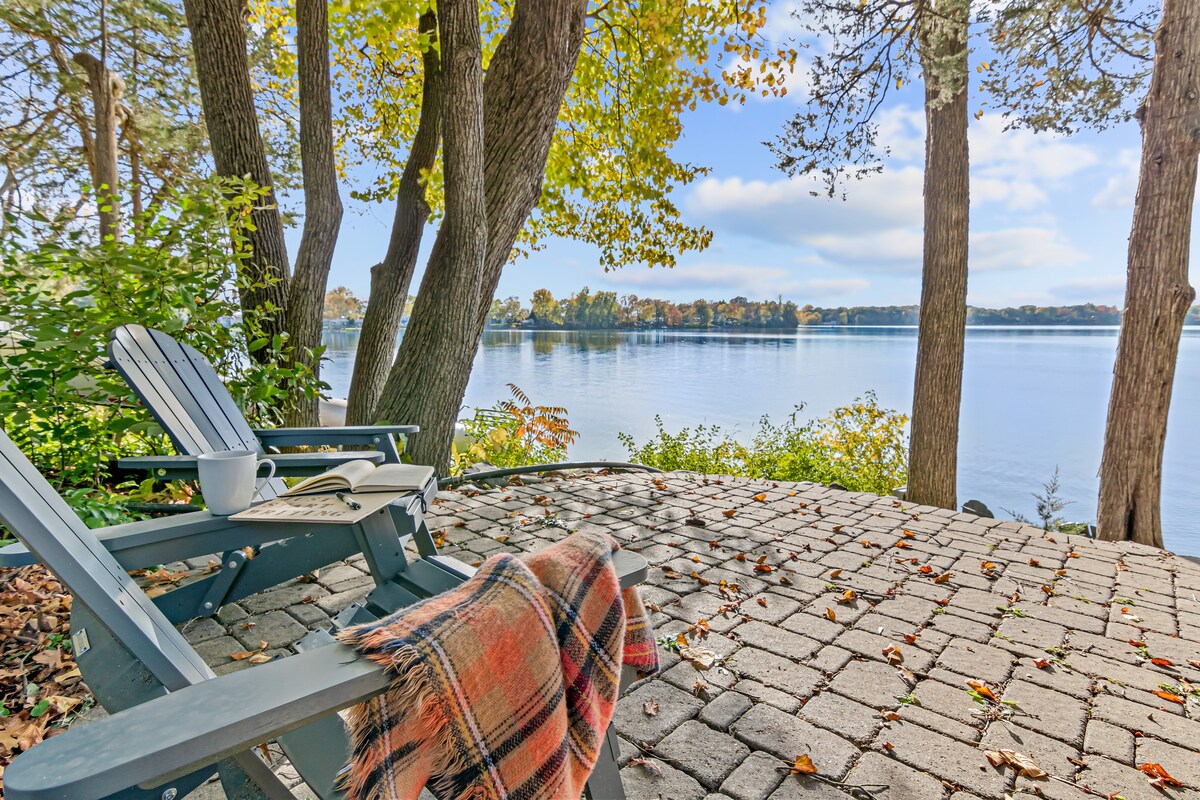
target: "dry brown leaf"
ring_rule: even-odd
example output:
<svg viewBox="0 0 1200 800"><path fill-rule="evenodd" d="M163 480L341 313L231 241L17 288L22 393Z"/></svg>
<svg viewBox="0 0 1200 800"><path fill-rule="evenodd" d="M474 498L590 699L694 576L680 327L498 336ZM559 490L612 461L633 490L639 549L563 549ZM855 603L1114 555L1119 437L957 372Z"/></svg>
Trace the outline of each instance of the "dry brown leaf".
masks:
<svg viewBox="0 0 1200 800"><path fill-rule="evenodd" d="M808 754L802 754L795 757L794 761L791 767L790 774L794 775L799 774L817 774L818 770L811 758Z"/></svg>
<svg viewBox="0 0 1200 800"><path fill-rule="evenodd" d="M836 614L833 609L827 607L825 610L825 617L831 621L836 621Z"/></svg>
<svg viewBox="0 0 1200 800"><path fill-rule="evenodd" d="M764 493L760 493L753 496L752 499L757 502L765 502L768 496Z"/></svg>
<svg viewBox="0 0 1200 800"><path fill-rule="evenodd" d="M643 711L646 716L656 716L660 710L660 705L657 700L652 699L646 701L643 705Z"/></svg>
<svg viewBox="0 0 1200 800"><path fill-rule="evenodd" d="M948 583L953 574L952 572L945 572L933 578L933 582L940 584Z"/></svg>
<svg viewBox="0 0 1200 800"><path fill-rule="evenodd" d="M1170 702L1177 703L1185 706L1186 702L1182 697L1167 691L1156 690L1152 692L1155 695Z"/></svg>
<svg viewBox="0 0 1200 800"><path fill-rule="evenodd" d="M1015 768L1020 776L1035 779L1047 778L1048 774L1034 763L1032 759L1018 752L1006 749L995 751L985 751L984 755L992 766L997 767L1007 765Z"/></svg>
<svg viewBox="0 0 1200 800"><path fill-rule="evenodd" d="M842 569L835 569L830 572L830 576L829 576L831 580L836 580L840 577L842 573Z"/></svg>

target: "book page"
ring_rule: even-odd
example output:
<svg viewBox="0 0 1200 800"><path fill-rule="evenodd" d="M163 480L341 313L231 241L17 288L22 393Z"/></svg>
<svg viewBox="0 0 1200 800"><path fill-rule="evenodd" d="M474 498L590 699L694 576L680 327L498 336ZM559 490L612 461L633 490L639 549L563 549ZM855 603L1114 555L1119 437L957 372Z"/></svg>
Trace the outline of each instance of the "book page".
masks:
<svg viewBox="0 0 1200 800"><path fill-rule="evenodd" d="M432 467L422 465L404 464L385 464L378 467L352 485L355 491L364 492L402 490L416 490L422 488L433 475Z"/></svg>
<svg viewBox="0 0 1200 800"><path fill-rule="evenodd" d="M346 502L333 495L307 495L296 497L280 496L233 515L229 519L236 521L299 523L353 524L376 512L404 493L392 492L362 496L355 501L359 508L353 508Z"/></svg>
<svg viewBox="0 0 1200 800"><path fill-rule="evenodd" d="M293 496L299 494L342 489L349 489L359 480L373 471L374 465L368 461L359 459L346 462L318 475L308 478L280 495L283 496Z"/></svg>

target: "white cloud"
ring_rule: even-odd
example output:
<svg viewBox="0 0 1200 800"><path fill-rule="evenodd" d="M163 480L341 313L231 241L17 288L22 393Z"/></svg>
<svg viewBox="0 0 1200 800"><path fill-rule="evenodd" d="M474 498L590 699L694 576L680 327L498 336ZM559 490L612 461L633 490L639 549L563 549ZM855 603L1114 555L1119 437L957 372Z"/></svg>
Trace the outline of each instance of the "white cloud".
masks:
<svg viewBox="0 0 1200 800"><path fill-rule="evenodd" d="M708 178L699 182L685 200L686 208L699 222L719 231L727 231L781 244L807 244L813 237L841 234L855 235L920 225L922 209L922 173L916 167L903 167L848 184L845 200L825 196L819 180L807 178L782 178L776 181L745 181L737 177L728 179Z"/></svg>
<svg viewBox="0 0 1200 800"><path fill-rule="evenodd" d="M1104 186L1092 200L1092 206L1099 209L1112 210L1119 210L1132 208L1136 194L1139 176L1140 154L1138 150L1133 148L1127 148L1119 151L1107 166L1109 176Z"/></svg>
<svg viewBox="0 0 1200 800"><path fill-rule="evenodd" d="M1013 227L999 230L973 233L970 238L969 253L969 268L974 271L1066 267L1074 265L1086 260L1087 256L1066 239L1055 229L1031 227Z"/></svg>
<svg viewBox="0 0 1200 800"><path fill-rule="evenodd" d="M843 295L868 289L870 285L869 281L861 278L846 278L844 279L810 279L799 282L799 296L807 299L825 298Z"/></svg>

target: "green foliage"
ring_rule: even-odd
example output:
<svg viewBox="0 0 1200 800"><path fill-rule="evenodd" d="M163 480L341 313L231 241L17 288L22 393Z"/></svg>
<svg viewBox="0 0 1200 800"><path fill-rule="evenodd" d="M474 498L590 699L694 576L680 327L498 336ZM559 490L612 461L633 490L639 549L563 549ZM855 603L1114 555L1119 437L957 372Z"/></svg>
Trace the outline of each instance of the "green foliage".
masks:
<svg viewBox="0 0 1200 800"><path fill-rule="evenodd" d="M271 408L289 381L312 393L321 388L305 368L278 368L286 360L273 357L266 366L249 358L247 348L281 351L287 342L255 335L261 321L272 309L242 321L234 279L250 208L262 195L255 187L206 183L190 191L170 193L160 204L134 221L137 234L131 241L93 243L78 224L29 213L11 231L38 231L42 237L14 233L0 240L0 328L7 328L0 341L0 425L41 471L61 488L102 489L107 478L109 461L117 456L168 450L169 443L117 374L105 368L108 334L116 327L132 321L164 331L194 347L209 358L249 417L262 424L273 423ZM76 496L77 506L90 515L104 517L95 495L85 492Z"/></svg>
<svg viewBox="0 0 1200 800"><path fill-rule="evenodd" d="M657 437L639 446L629 434L619 434L619 438L635 462L665 470L682 470L777 480L837 483L851 490L887 494L906 481L907 446L904 431L909 416L880 406L874 393L870 393L816 421L799 423L800 405L783 424L775 425L764 415L750 444L744 444L716 426L701 425L674 433L667 432L661 418L656 416Z"/></svg>
<svg viewBox="0 0 1200 800"><path fill-rule="evenodd" d="M453 474L460 474L472 464L484 462L500 468L559 462L565 458L567 447L577 439L578 433L570 427L566 409L561 407L537 406L516 385L508 384L513 398L499 401L491 407L476 409L472 417L462 422L471 445L462 453L453 447Z"/></svg>

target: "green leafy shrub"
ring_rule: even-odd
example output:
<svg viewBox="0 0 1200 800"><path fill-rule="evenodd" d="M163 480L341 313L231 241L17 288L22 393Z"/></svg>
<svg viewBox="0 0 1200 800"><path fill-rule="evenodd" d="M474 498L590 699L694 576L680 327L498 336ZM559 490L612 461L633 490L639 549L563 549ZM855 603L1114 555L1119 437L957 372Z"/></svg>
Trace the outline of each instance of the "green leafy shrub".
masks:
<svg viewBox="0 0 1200 800"><path fill-rule="evenodd" d="M283 359L272 357L267 365L249 357L248 346L281 352L287 342L256 336L261 320L276 310L268 308L244 320L238 302L237 269L251 206L264 194L253 186L210 183L171 194L130 224L128 240L98 242L76 223L47 218L35 210L8 217L0 246L0 426L86 518L113 521L121 506L104 498L110 461L118 456L171 451L168 439L115 372L106 368L108 335L116 326L133 322L160 329L195 347L211 361L249 417L259 424L273 424L272 409L284 385L299 384L309 393L322 388L304 368L282 368Z"/></svg>
<svg viewBox="0 0 1200 800"><path fill-rule="evenodd" d="M813 421L800 422L801 405L783 423L776 425L764 414L750 443L743 443L717 426L702 425L672 433L666 430L661 417L656 417L657 435L645 444L638 445L630 435L622 433L618 437L635 462L665 470L681 470L791 481L835 482L851 490L885 494L906 482L907 441L904 433L908 415L880 407L874 393L869 392L851 404L834 410L826 417Z"/></svg>
<svg viewBox="0 0 1200 800"><path fill-rule="evenodd" d="M535 406L526 394L513 384L507 384L513 398L502 400L488 408L477 408L471 417L462 421L470 445L461 452L455 445L452 449L453 463L452 474L460 474L472 464L483 462L502 468L559 462L566 457L567 447L577 439L578 433L570 427L566 409L561 407Z"/></svg>

